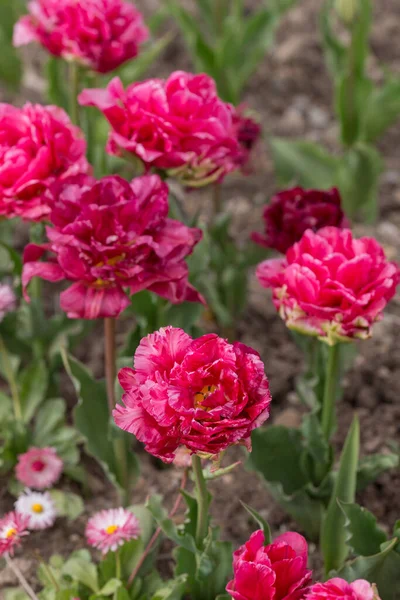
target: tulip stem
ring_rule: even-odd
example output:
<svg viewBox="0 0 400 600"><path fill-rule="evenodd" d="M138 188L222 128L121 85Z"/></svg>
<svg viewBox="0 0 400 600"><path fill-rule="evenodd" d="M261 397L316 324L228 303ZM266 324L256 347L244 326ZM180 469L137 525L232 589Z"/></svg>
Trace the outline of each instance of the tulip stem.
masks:
<svg viewBox="0 0 400 600"><path fill-rule="evenodd" d="M323 398L321 423L324 436L327 441L329 441L334 427L335 417L335 408L337 388L337 381L339 374L340 358L339 343L337 343L329 347L329 353L327 366L326 370L324 391Z"/></svg>
<svg viewBox="0 0 400 600"><path fill-rule="evenodd" d="M7 349L5 345L2 337L0 335L0 357L2 361L4 370L10 389L14 410L15 417L17 421L22 421L22 408L17 385L13 369Z"/></svg>
<svg viewBox="0 0 400 600"><path fill-rule="evenodd" d="M104 318L104 325L105 347L105 371L107 390L107 395L109 411L110 417L111 415L116 403L115 394L116 364L116 351L115 328L115 318Z"/></svg>
<svg viewBox="0 0 400 600"><path fill-rule="evenodd" d="M11 558L7 552L5 555L5 559L8 567L11 569L18 580L21 586L29 597L33 600L39 600L38 596L37 596L32 588L29 584L20 570Z"/></svg>
<svg viewBox="0 0 400 600"><path fill-rule="evenodd" d="M207 535L208 527L208 515L209 501L208 492L204 476L200 457L196 455L192 455L192 466L195 483L198 507L197 516L196 539L197 547L201 549L203 547L204 541Z"/></svg>
<svg viewBox="0 0 400 600"><path fill-rule="evenodd" d="M112 417L112 413L116 404L115 387L116 374L117 370L116 365L116 345L115 326L116 322L115 318L104 318L104 325L105 361L105 371L107 394L108 407L110 418ZM113 439L113 446L115 463L119 476L119 482L123 489L121 497L122 504L125 506L129 503L129 476L125 442L124 438L119 436Z"/></svg>
<svg viewBox="0 0 400 600"><path fill-rule="evenodd" d="M222 212L223 205L222 204L221 186L219 183L215 183L212 189L213 214L213 217L214 221L217 216Z"/></svg>
<svg viewBox="0 0 400 600"><path fill-rule="evenodd" d="M70 115L72 123L79 126L79 106L78 102L79 88L79 65L73 60L69 65L69 71L70 105Z"/></svg>

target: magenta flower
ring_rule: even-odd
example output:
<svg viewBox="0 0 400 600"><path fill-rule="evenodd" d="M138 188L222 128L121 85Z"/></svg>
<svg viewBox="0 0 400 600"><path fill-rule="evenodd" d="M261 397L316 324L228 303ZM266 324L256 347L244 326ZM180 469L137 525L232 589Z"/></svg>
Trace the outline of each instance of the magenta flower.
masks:
<svg viewBox="0 0 400 600"><path fill-rule="evenodd" d="M341 228L348 227L348 222L341 207L341 199L338 189L334 188L328 191L312 189L308 190L298 187L280 192L273 196L269 204L265 207L263 215L265 233L261 234L256 232L252 234L253 241L265 247L284 253L295 243L299 241L306 230L310 229L315 232L326 226L333 226Z"/></svg>
<svg viewBox="0 0 400 600"><path fill-rule="evenodd" d="M6 554L13 555L15 548L21 544L21 538L29 534L28 530L29 517L25 516L13 511L6 514L0 521L0 557Z"/></svg>
<svg viewBox="0 0 400 600"><path fill-rule="evenodd" d="M137 517L128 510L121 508L115 509L103 510L97 513L88 521L85 533L88 544L97 548L105 554L109 551L116 551L119 547L129 540L138 538L140 534L140 526Z"/></svg>
<svg viewBox="0 0 400 600"><path fill-rule="evenodd" d="M9 285L5 284L0 284L0 323L4 318L6 314L15 310L16 306L16 297L13 290Z"/></svg>
<svg viewBox="0 0 400 600"><path fill-rule="evenodd" d="M375 239L366 237L358 239L354 239L350 230L327 227L315 233L310 230L306 231L300 241L287 251L286 258L266 260L257 267L257 277L263 287L273 289L273 299L275 306L288 327L310 335L314 335L331 345L339 341L348 341L353 338L365 339L371 336L373 324L380 319L387 303L394 296L400 277L400 271L398 265L387 260L383 249Z"/></svg>
<svg viewBox="0 0 400 600"><path fill-rule="evenodd" d="M10 218L18 216L30 221L39 221L44 219L50 214L52 197L46 192L52 184L69 176L89 172L90 167L85 157L86 145L82 131L77 127L73 126L63 109L53 106L32 105L28 103L20 109L7 104L0 104L0 217Z"/></svg>
<svg viewBox="0 0 400 600"><path fill-rule="evenodd" d="M49 447L41 448L31 447L27 452L19 455L15 471L16 478L27 487L40 490L51 487L60 478L63 468L63 462L59 457L54 449Z"/></svg>
<svg viewBox="0 0 400 600"><path fill-rule="evenodd" d="M187 227L179 222L168 218L168 188L157 175L138 177L129 183L117 176L110 176L97 181L88 177L68 181L57 190L57 196L51 216L54 227L47 227L48 243L39 246L31 244L25 248L22 279L25 295L27 286L32 278L37 276L50 281L60 281L66 279L74 283L60 295L60 305L70 318L92 319L102 317L116 317L131 303L125 291L134 294L145 289L152 291L174 303L189 301L202 301L201 295L188 283L188 269L184 260L201 238L201 230ZM49 262L43 262L38 259L47 251L54 255Z"/></svg>
<svg viewBox="0 0 400 600"><path fill-rule="evenodd" d="M277 537L274 542L266 546L263 530L258 530L252 534L249 540L233 554L233 564L234 578L228 584L226 589L234 600L303 600L311 582L312 572L307 569L308 551L306 540L299 534L292 532L285 533Z"/></svg>
<svg viewBox="0 0 400 600"><path fill-rule="evenodd" d="M312 586L304 600L380 600L375 586L364 580L359 580L349 583L342 579L338 578L334 578L324 583L318 583Z"/></svg>
<svg viewBox="0 0 400 600"><path fill-rule="evenodd" d="M250 432L268 419L271 398L268 383L260 356L254 350L240 343L231 344L212 333L194 340L182 330L169 326L142 339L134 357L134 369L124 368L119 373L119 381L125 392L122 399L123 406L118 405L113 413L115 422L119 427L132 433L144 444L147 451L167 462L172 462L178 449L183 446L193 453L211 457L215 457L232 444L243 443L250 447Z"/></svg>
<svg viewBox="0 0 400 600"><path fill-rule="evenodd" d="M202 186L214 181L222 180L225 175L236 168L240 152L234 124L234 108L218 98L214 81L205 74L198 75L177 71L166 80L152 79L139 83L130 84L125 91L119 78L113 79L106 89L87 89L81 93L79 100L82 105L97 107L108 120L112 128L109 138L107 149L110 154L126 156L130 154L140 159L148 169L153 167L163 171L169 176L177 177L186 185L193 187Z"/></svg>
<svg viewBox="0 0 400 600"><path fill-rule="evenodd" d="M32 0L28 5L30 14L21 18L17 23L14 30L14 46L18 47L33 42L38 42L52 54L68 61L76 61L100 73L109 73L126 61L135 57L138 53L140 44L148 39L148 31L143 22L142 17L132 3L122 0Z"/></svg>

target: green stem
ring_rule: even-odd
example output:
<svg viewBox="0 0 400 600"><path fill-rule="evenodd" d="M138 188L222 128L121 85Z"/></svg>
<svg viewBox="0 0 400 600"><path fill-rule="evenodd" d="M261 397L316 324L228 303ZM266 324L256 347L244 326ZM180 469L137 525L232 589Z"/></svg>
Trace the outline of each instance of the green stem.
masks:
<svg viewBox="0 0 400 600"><path fill-rule="evenodd" d="M117 579L121 579L121 559L119 550L116 550L115 552L116 570L116 577Z"/></svg>
<svg viewBox="0 0 400 600"><path fill-rule="evenodd" d="M223 29L224 21L227 15L227 11L228 5L227 0L213 0L214 10L214 17L215 29L218 36L222 35Z"/></svg>
<svg viewBox="0 0 400 600"><path fill-rule="evenodd" d="M21 403L20 399L17 385L9 355L7 349L5 345L2 337L0 335L0 354L3 364L6 377L10 388L14 409L15 417L17 421L22 421L22 412Z"/></svg>
<svg viewBox="0 0 400 600"><path fill-rule="evenodd" d="M215 221L216 217L222 212L223 207L221 191L221 186L219 183L215 183L212 189L212 193L213 213L213 220Z"/></svg>
<svg viewBox="0 0 400 600"><path fill-rule="evenodd" d="M327 441L329 441L334 426L335 416L335 409L337 386L337 380L339 376L340 357L339 344L337 343L330 347L329 348L329 356L326 371L321 420L323 433Z"/></svg>
<svg viewBox="0 0 400 600"><path fill-rule="evenodd" d="M105 373L106 381L108 406L110 418L112 417L112 412L116 404L115 390L116 370L116 339L115 332L116 320L113 318L104 318L104 325L105 362ZM128 488L129 480L128 466L127 462L125 441L122 437L118 437L113 440L113 447L116 467L119 473L120 483L123 488L123 492L121 500L123 505L127 505L129 501L129 492Z"/></svg>
<svg viewBox="0 0 400 600"><path fill-rule="evenodd" d="M75 125L79 125L79 106L78 102L79 88L79 65L74 61L69 64L69 76L70 110L70 114L71 120Z"/></svg>
<svg viewBox="0 0 400 600"><path fill-rule="evenodd" d="M207 535L208 525L208 511L209 505L208 492L205 479L203 473L200 456L194 455L192 457L192 466L196 489L198 508L196 534L196 543L198 548L202 548Z"/></svg>

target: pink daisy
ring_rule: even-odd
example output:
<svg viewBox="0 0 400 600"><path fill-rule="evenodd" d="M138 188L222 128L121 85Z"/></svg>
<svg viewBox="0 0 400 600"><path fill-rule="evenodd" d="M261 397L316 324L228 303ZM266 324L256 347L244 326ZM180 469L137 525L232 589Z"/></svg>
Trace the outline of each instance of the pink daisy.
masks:
<svg viewBox="0 0 400 600"><path fill-rule="evenodd" d="M13 511L6 514L0 521L0 556L7 554L13 555L15 547L20 545L22 536L29 535L27 529L29 521L29 517L25 516Z"/></svg>
<svg viewBox="0 0 400 600"><path fill-rule="evenodd" d="M111 550L114 551L125 542L139 537L140 533L140 528L138 519L129 511L122 508L112 509L99 511L88 521L85 533L88 544L101 550L104 554Z"/></svg>
<svg viewBox="0 0 400 600"><path fill-rule="evenodd" d="M55 450L49 447L45 448L38 448L32 447L25 453L18 456L18 463L16 467L16 478L27 487L37 489L44 489L53 485L59 478L63 469L63 462L58 456Z"/></svg>

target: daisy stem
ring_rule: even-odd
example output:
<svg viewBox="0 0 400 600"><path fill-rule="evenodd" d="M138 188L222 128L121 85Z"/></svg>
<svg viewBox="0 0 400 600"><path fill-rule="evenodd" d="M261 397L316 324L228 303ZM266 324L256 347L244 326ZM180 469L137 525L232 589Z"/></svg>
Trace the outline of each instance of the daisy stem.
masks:
<svg viewBox="0 0 400 600"><path fill-rule="evenodd" d="M79 88L79 65L75 61L71 61L69 65L69 80L70 102L70 115L72 123L79 126L79 106L78 102Z"/></svg>
<svg viewBox="0 0 400 600"><path fill-rule="evenodd" d="M121 559L119 550L117 549L115 552L116 570L116 579L120 580L121 578Z"/></svg>
<svg viewBox="0 0 400 600"><path fill-rule="evenodd" d="M15 417L17 421L22 421L22 412L21 403L19 395L18 388L14 374L13 368L10 359L7 349L5 345L2 337L0 335L0 357L2 361L5 374L10 388L14 409Z"/></svg>
<svg viewBox="0 0 400 600"><path fill-rule="evenodd" d="M8 553L5 555L5 559L8 566L11 569L18 580L21 586L27 594L32 600L39 600L38 596L37 596L32 588L29 584L20 570L11 558Z"/></svg>
<svg viewBox="0 0 400 600"><path fill-rule="evenodd" d="M139 560L136 565L129 578L127 586L129 589L135 579L147 557L151 551L162 531L161 527L158 527L153 535ZM188 471L189 470L185 469L177 498L172 509L168 516L169 520L173 517L179 508L182 498L181 491L185 489L188 477Z"/></svg>
<svg viewBox="0 0 400 600"><path fill-rule="evenodd" d="M334 427L335 417L335 408L337 389L337 380L339 376L340 357L339 346L338 343L329 347L329 353L325 379L325 384L323 398L321 423L324 436L327 441L329 441Z"/></svg>
<svg viewBox="0 0 400 600"><path fill-rule="evenodd" d="M198 505L196 535L196 543L199 549L203 547L204 540L207 536L208 524L208 516L209 500L207 487L203 472L200 456L194 455L192 457L192 466L196 490L197 501Z"/></svg>

